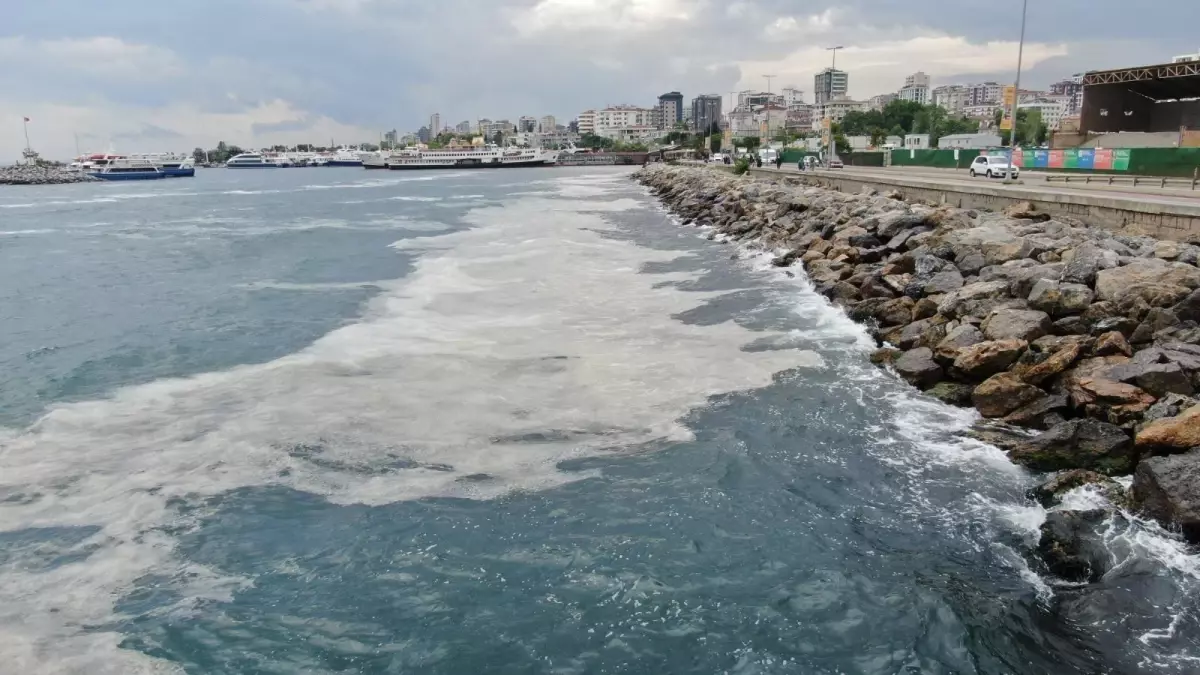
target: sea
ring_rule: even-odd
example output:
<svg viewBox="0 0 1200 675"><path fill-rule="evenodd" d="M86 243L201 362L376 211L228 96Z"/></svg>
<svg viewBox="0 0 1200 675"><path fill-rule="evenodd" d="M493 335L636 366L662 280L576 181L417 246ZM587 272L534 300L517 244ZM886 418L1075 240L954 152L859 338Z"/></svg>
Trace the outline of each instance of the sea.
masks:
<svg viewBox="0 0 1200 675"><path fill-rule="evenodd" d="M798 268L774 269L766 252L722 241L702 228L682 226L619 166L391 173L329 168L242 171L200 168L195 179L0 188L0 673L758 674L1091 674L1200 672L1200 557L1173 535L1128 513L1116 513L1101 528L1113 560L1097 583L1068 584L1049 576L1032 554L1046 511L1025 496L1037 479L985 444L962 436L975 414L928 399L869 362L869 335L815 293ZM1067 495L1066 508L1095 507L1103 498L1085 488Z"/></svg>

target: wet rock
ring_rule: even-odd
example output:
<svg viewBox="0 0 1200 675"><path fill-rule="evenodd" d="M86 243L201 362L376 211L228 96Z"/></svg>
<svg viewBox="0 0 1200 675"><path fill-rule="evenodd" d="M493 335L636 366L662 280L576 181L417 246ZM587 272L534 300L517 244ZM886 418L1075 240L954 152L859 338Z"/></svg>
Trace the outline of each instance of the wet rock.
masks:
<svg viewBox="0 0 1200 675"><path fill-rule="evenodd" d="M1049 279L1040 279L1035 284L1028 297L1028 302L1032 308L1043 311L1053 317L1061 317L1069 315L1082 313L1091 305L1094 298L1094 294L1091 289L1082 284L1064 283Z"/></svg>
<svg viewBox="0 0 1200 675"><path fill-rule="evenodd" d="M1103 540L1098 531L1108 516L1104 510L1097 509L1084 511L1053 511L1047 514L1046 521L1041 525L1038 553L1051 573L1066 580L1076 582L1096 582L1103 576L1110 556Z"/></svg>
<svg viewBox="0 0 1200 675"><path fill-rule="evenodd" d="M1078 468L1084 468L1110 475L1119 475L1127 473L1132 469L1137 457L1132 440L1120 427L1090 418L1080 418L1066 421L1009 451L1009 456L1013 461L1036 471L1056 471Z"/></svg>
<svg viewBox="0 0 1200 675"><path fill-rule="evenodd" d="M985 336L992 340L1017 339L1027 341L1033 340L1046 335L1050 332L1051 324L1050 318L1045 312L1034 310L1000 309L991 313L984 322L982 328Z"/></svg>
<svg viewBox="0 0 1200 675"><path fill-rule="evenodd" d="M1115 494L1119 493L1120 487L1110 478L1096 472L1084 469L1074 469L1057 473L1048 480L1031 489L1027 496L1048 508L1058 505L1061 500L1061 495L1083 485L1096 484Z"/></svg>
<svg viewBox="0 0 1200 675"><path fill-rule="evenodd" d="M903 351L892 347L882 347L872 352L869 358L872 363L877 366L891 365L904 353Z"/></svg>
<svg viewBox="0 0 1200 675"><path fill-rule="evenodd" d="M1040 389L1026 383L1010 373L1000 373L989 378L975 388L972 394L972 403L983 417L994 418L1003 417L1024 406L1042 398L1046 394Z"/></svg>
<svg viewBox="0 0 1200 675"><path fill-rule="evenodd" d="M966 436L993 446L1007 452L1013 448L1029 441L1032 437L1023 430L996 424L994 421L983 421L973 425L962 433Z"/></svg>
<svg viewBox="0 0 1200 675"><path fill-rule="evenodd" d="M1144 515L1158 521L1167 527L1177 528L1190 543L1200 543L1200 446L1185 453L1166 457L1152 457L1139 462L1130 491L1130 498L1134 508Z"/></svg>
<svg viewBox="0 0 1200 675"><path fill-rule="evenodd" d="M1139 450L1151 454L1169 454L1185 452L1191 448L1200 447L1200 406L1192 406L1177 416L1155 420L1141 429L1136 435L1136 445Z"/></svg>
<svg viewBox="0 0 1200 675"><path fill-rule="evenodd" d="M1002 419L1006 423L1020 427L1045 430L1065 421L1065 414L1068 408L1068 401L1067 396L1059 393L1054 395L1046 395L1039 399L1015 410Z"/></svg>
<svg viewBox="0 0 1200 675"><path fill-rule="evenodd" d="M879 320L882 325L891 326L906 324L912 320L913 308L915 304L912 298L902 297L884 302L873 314Z"/></svg>
<svg viewBox="0 0 1200 675"><path fill-rule="evenodd" d="M897 373L909 383L919 388L927 388L937 383L942 378L943 370L933 359L933 351L927 348L918 348L906 352L896 360L893 366Z"/></svg>
<svg viewBox="0 0 1200 675"><path fill-rule="evenodd" d="M1040 385L1045 381L1065 371L1078 359L1082 352L1083 345L1079 343L1069 343L1039 360L1027 363L1021 363L1013 368L1013 373L1024 381L1031 384Z"/></svg>
<svg viewBox="0 0 1200 675"><path fill-rule="evenodd" d="M974 343L961 347L955 346L973 339L979 332L969 326L962 326L953 331L936 347L939 355L955 354L953 363L954 371L970 379L984 379L1008 369L1020 356L1028 346L1027 342L1017 339L996 340Z"/></svg>
<svg viewBox="0 0 1200 675"><path fill-rule="evenodd" d="M1111 331L1102 334L1097 337L1092 353L1093 356L1106 356L1121 355L1129 357L1133 355L1132 349L1121 333L1117 331Z"/></svg>
<svg viewBox="0 0 1200 675"><path fill-rule="evenodd" d="M968 406L971 402L971 398L974 387L971 385L947 381L942 381L928 389L925 393L938 399L947 404L959 406Z"/></svg>
<svg viewBox="0 0 1200 675"><path fill-rule="evenodd" d="M985 340L982 334L975 326L967 324L957 326L949 330L944 338L935 348L935 357L946 363L952 363L958 356L961 350Z"/></svg>
<svg viewBox="0 0 1200 675"><path fill-rule="evenodd" d="M833 285L824 295L834 301L851 302L859 300L860 296L858 288L847 282L841 281Z"/></svg>

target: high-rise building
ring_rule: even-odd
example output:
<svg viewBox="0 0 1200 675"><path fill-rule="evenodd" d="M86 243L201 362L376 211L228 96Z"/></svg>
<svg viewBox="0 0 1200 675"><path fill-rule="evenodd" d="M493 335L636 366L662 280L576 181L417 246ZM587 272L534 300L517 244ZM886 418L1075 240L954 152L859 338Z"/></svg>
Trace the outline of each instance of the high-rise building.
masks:
<svg viewBox="0 0 1200 675"><path fill-rule="evenodd" d="M933 89L931 93L931 102L952 114L961 114L969 102L970 91L967 87L960 85L944 85Z"/></svg>
<svg viewBox="0 0 1200 675"><path fill-rule="evenodd" d="M430 118L430 122L428 128L432 137L436 137L442 130L441 118L439 113L433 113Z"/></svg>
<svg viewBox="0 0 1200 675"><path fill-rule="evenodd" d="M794 86L787 86L782 89L782 94L784 105L790 110L797 106L805 104L804 99L804 91Z"/></svg>
<svg viewBox="0 0 1200 675"><path fill-rule="evenodd" d="M387 144L392 146L396 146L399 140L399 135L397 130L393 129L384 133L383 137L383 141Z"/></svg>
<svg viewBox="0 0 1200 675"><path fill-rule="evenodd" d="M819 106L834 98L845 98L848 93L848 73L834 68L826 68L814 76L814 103Z"/></svg>
<svg viewBox="0 0 1200 675"><path fill-rule="evenodd" d="M684 113L684 97L679 91L672 91L659 96L658 99L658 105L660 113L659 124L659 128L671 128L677 123L683 121Z"/></svg>
<svg viewBox="0 0 1200 675"><path fill-rule="evenodd" d="M582 112L578 115L577 122L578 133L582 135L594 134L596 129L596 120L597 114L595 110L588 109Z"/></svg>
<svg viewBox="0 0 1200 675"><path fill-rule="evenodd" d="M427 143L431 140L431 136L430 131L428 127L423 126L418 130L417 135L418 140L422 143Z"/></svg>
<svg viewBox="0 0 1200 675"><path fill-rule="evenodd" d="M930 79L928 75L919 71L906 77L904 87L900 89L898 95L901 100L910 101L922 104L928 104L930 101Z"/></svg>
<svg viewBox="0 0 1200 675"><path fill-rule="evenodd" d="M462 121L456 125L455 132L461 134L468 134L472 132L472 124L468 121Z"/></svg>
<svg viewBox="0 0 1200 675"><path fill-rule="evenodd" d="M1083 95L1082 74L1076 74L1071 77L1055 83L1051 85L1050 91L1053 96L1065 96L1069 99L1065 116L1072 116L1079 115L1081 111Z"/></svg>
<svg viewBox="0 0 1200 675"><path fill-rule="evenodd" d="M871 110L875 110L880 111L890 103L898 98L897 94L893 93L886 93L873 96L868 100L868 108Z"/></svg>
<svg viewBox="0 0 1200 675"><path fill-rule="evenodd" d="M722 96L714 95L700 95L693 99L691 105L692 129L702 132L708 132L714 123L720 124L722 116Z"/></svg>
<svg viewBox="0 0 1200 675"><path fill-rule="evenodd" d="M543 134L551 134L557 132L556 118L552 115L547 115L542 117L539 123L539 131Z"/></svg>
<svg viewBox="0 0 1200 675"><path fill-rule="evenodd" d="M531 116L522 116L518 118L517 131L523 133L531 133L537 130L537 119Z"/></svg>
<svg viewBox="0 0 1200 675"><path fill-rule="evenodd" d="M969 85L969 101L967 105L974 106L979 106L989 104L999 103L1002 95L1003 85L993 82L986 82L984 83Z"/></svg>

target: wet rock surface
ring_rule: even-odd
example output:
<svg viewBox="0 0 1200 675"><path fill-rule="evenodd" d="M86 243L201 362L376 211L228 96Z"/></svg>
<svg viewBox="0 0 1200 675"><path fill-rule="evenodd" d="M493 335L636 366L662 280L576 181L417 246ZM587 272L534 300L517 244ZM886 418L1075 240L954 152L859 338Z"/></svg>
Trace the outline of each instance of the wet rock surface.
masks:
<svg viewBox="0 0 1200 675"><path fill-rule="evenodd" d="M754 179L701 168L652 166L635 174L683 221L712 229L711 238L750 243L778 252L777 266L802 266L816 290L867 327L882 349L871 358L931 396L952 404L973 406L983 415L1037 435L987 433L1015 461L1037 471L1085 470L1096 475L1122 475L1137 469L1143 507L1166 524L1179 527L1191 517L1183 506L1200 485L1192 449L1200 445L1200 408L1192 397L1200 388L1200 247L1132 234L1115 233L1022 207L994 213L935 207L868 192L850 194L773 179ZM1078 516L1051 528L1054 547L1046 550L1066 578L1092 578L1097 572L1083 545L1065 546L1091 517Z"/></svg>
<svg viewBox="0 0 1200 675"><path fill-rule="evenodd" d="M83 182L96 182L101 180L80 172L68 169L64 166L52 165L29 165L21 164L8 167L0 167L0 185L26 185L49 184L63 184Z"/></svg>

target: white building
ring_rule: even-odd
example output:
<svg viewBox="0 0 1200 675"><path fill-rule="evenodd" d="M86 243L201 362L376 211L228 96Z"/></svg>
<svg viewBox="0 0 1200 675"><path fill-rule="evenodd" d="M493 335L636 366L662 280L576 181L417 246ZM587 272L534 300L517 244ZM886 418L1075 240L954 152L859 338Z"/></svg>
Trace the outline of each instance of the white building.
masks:
<svg viewBox="0 0 1200 675"><path fill-rule="evenodd" d="M517 127L518 131L527 133L536 132L538 123L536 118L529 116L522 116L518 118Z"/></svg>
<svg viewBox="0 0 1200 675"><path fill-rule="evenodd" d="M644 108L627 105L618 106L612 106L596 111L594 124L598 134L600 129L611 128L652 127L655 116L655 108Z"/></svg>
<svg viewBox="0 0 1200 675"><path fill-rule="evenodd" d="M542 117L539 123L539 131L543 134L555 133L557 130L556 118L550 114Z"/></svg>
<svg viewBox="0 0 1200 675"><path fill-rule="evenodd" d="M797 106L806 105L804 99L804 91L794 86L787 86L782 89L782 96L785 107L790 110Z"/></svg>
<svg viewBox="0 0 1200 675"><path fill-rule="evenodd" d="M880 111L890 102L897 99L897 94L893 93L886 93L873 96L868 100L868 109Z"/></svg>
<svg viewBox="0 0 1200 675"><path fill-rule="evenodd" d="M970 92L968 105L973 106L1000 103L1004 85L993 82L986 82L967 86Z"/></svg>
<svg viewBox="0 0 1200 675"><path fill-rule="evenodd" d="M438 112L431 115L430 120L429 129L431 137L435 137L443 131L440 115Z"/></svg>
<svg viewBox="0 0 1200 675"><path fill-rule="evenodd" d="M930 134L906 134L903 139L903 149L928 149L930 146Z"/></svg>
<svg viewBox="0 0 1200 675"><path fill-rule="evenodd" d="M637 126L615 127L610 126L597 128L596 135L622 143L646 143L654 140L660 135L660 131L655 127L650 125L635 125Z"/></svg>
<svg viewBox="0 0 1200 675"><path fill-rule="evenodd" d="M595 134L596 129L597 112L594 110L585 110L579 114L577 119L578 125L578 130L581 135Z"/></svg>
<svg viewBox="0 0 1200 675"><path fill-rule="evenodd" d="M944 85L933 89L931 93L932 103L955 115L962 113L964 109L968 104L970 94L966 86L959 85Z"/></svg>
<svg viewBox="0 0 1200 675"><path fill-rule="evenodd" d="M867 110L867 103L860 101L855 101L845 97L839 97L816 107L816 111L813 122L814 128L820 128L823 119L828 119L832 122L841 122L849 112L856 111L862 112Z"/></svg>
<svg viewBox="0 0 1200 675"><path fill-rule="evenodd" d="M1172 62L1174 64L1197 62L1200 61L1200 51L1193 54L1186 54L1173 57Z"/></svg>
<svg viewBox="0 0 1200 675"><path fill-rule="evenodd" d="M819 106L833 99L846 98L848 94L848 72L830 68L826 68L815 75L814 80L814 103Z"/></svg>
<svg viewBox="0 0 1200 675"><path fill-rule="evenodd" d="M468 121L462 121L456 125L455 132L461 134L468 134L472 132L472 124Z"/></svg>
<svg viewBox="0 0 1200 675"><path fill-rule="evenodd" d="M906 77L904 87L899 91L898 95L901 100L911 101L923 104L928 104L930 100L930 79L928 75L920 71Z"/></svg>
<svg viewBox="0 0 1200 675"><path fill-rule="evenodd" d="M963 106L962 113L967 117L971 119L978 119L990 123L994 118L994 111L1002 106L996 102L992 104L972 105Z"/></svg>
<svg viewBox="0 0 1200 675"><path fill-rule="evenodd" d="M1000 146L1002 142L999 135L992 133L977 133L975 134L956 134L943 136L938 139L938 149L983 149Z"/></svg>
<svg viewBox="0 0 1200 675"><path fill-rule="evenodd" d="M1042 122L1051 130L1056 130L1059 126L1061 120L1066 114L1070 97L1056 97L1052 96L1029 102L1022 102L1018 104L1018 109L1037 110L1041 113Z"/></svg>

